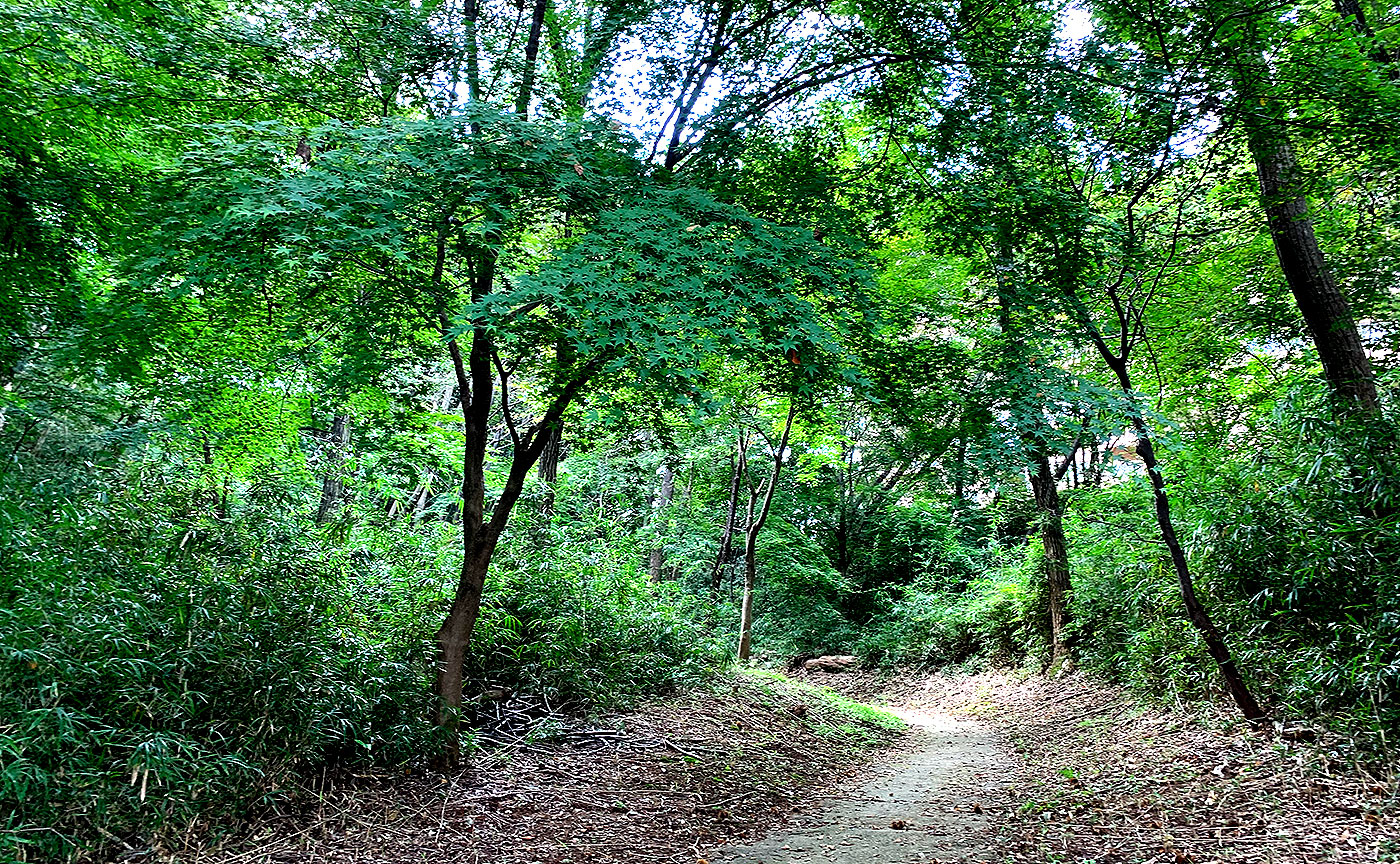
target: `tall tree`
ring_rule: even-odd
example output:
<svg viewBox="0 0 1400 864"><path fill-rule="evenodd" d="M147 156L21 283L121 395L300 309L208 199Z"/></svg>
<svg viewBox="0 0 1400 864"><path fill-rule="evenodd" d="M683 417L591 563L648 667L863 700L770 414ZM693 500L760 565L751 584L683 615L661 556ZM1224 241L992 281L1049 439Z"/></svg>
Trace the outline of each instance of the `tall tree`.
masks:
<svg viewBox="0 0 1400 864"><path fill-rule="evenodd" d="M752 645L753 606L756 586L758 538L767 521L783 464L786 459L797 406L796 397L790 395L787 415L776 443L770 443L771 467L759 486L751 487L745 522L744 564L745 568L739 627L738 660L743 663L749 659Z"/></svg>
<svg viewBox="0 0 1400 864"><path fill-rule="evenodd" d="M1258 179L1260 198L1280 267L1318 352L1325 375L1341 399L1367 413L1374 414L1380 409L1374 375L1350 306L1318 242L1302 170L1289 137L1288 118L1271 79L1257 21L1247 12L1231 24L1221 25L1219 40L1231 55L1236 115L1243 126Z"/></svg>
<svg viewBox="0 0 1400 864"><path fill-rule="evenodd" d="M158 287L173 277L183 286L175 307L264 302L264 295L302 331L334 329L357 339L390 339L377 347L383 363L404 337L426 348L435 341L448 354L462 398L462 568L439 633L437 690L451 757L462 700L463 660L478 615L486 574L524 485L564 412L590 389L627 381L687 398L703 385L704 358L728 353L780 367L786 346L801 346L818 375L824 358L839 355L840 337L825 309L852 286L853 265L826 252L807 232L781 228L691 190L657 188L640 178L626 151L598 130L555 129L480 109L458 118L357 127L333 126L312 134L319 157L309 166L275 157L285 130L233 129L215 146L193 152L171 209L183 213L145 262L144 289L127 302L163 305L173 299ZM562 209L576 214L576 237L549 255L532 257L518 239ZM505 477L499 489L488 489L491 432L499 421L507 435ZM562 340L572 347L566 359L550 349Z"/></svg>

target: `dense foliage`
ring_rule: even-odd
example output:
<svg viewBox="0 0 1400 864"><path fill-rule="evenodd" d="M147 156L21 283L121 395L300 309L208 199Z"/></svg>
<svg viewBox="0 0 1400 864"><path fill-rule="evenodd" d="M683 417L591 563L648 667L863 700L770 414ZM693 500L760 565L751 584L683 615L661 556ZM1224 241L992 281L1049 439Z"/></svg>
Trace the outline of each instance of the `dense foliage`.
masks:
<svg viewBox="0 0 1400 864"><path fill-rule="evenodd" d="M0 3L0 822L0 856L78 860L220 834L327 774L372 765L419 770L470 757L474 726L502 694L545 709L597 710L699 679L754 647L749 662L780 667L808 655L855 652L867 665L1023 665L1057 674L1075 666L1166 698L1223 700L1227 693L1247 716L1316 717L1348 727L1382 754L1400 723L1400 446L1394 371L1400 230L1400 9L1384 3L1252 5L1238 1L996 4L702 0L260 4L142 0L72 5Z"/></svg>

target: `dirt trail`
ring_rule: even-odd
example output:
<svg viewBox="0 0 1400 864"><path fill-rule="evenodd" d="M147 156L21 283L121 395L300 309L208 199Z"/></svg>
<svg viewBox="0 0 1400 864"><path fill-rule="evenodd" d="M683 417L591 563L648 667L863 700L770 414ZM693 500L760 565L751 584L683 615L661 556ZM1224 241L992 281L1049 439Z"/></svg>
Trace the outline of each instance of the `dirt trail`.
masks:
<svg viewBox="0 0 1400 864"><path fill-rule="evenodd" d="M1005 807L1016 761L990 729L978 722L939 713L895 710L911 727L908 737L884 765L838 788L807 816L751 845L729 849L716 857L726 864L931 864L935 862L993 861L1004 857L995 851L993 817Z"/></svg>

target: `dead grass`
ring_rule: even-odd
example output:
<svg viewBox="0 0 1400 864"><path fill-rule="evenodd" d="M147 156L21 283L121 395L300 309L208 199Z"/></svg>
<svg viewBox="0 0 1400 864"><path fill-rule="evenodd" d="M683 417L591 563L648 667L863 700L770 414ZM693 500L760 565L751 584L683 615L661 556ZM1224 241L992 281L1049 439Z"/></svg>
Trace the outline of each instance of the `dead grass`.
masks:
<svg viewBox="0 0 1400 864"><path fill-rule="evenodd" d="M1022 805L1002 826L1006 851L1014 861L1162 862L1169 864L1192 862L1379 862L1400 860L1400 821L1394 777L1358 762L1348 741L1313 728L1254 730L1227 714L1203 708L1194 713L1153 709L1114 688L1077 676L1057 681L990 674L932 678L926 681L914 704L985 719L1009 739L1025 761L1016 793Z"/></svg>
<svg viewBox="0 0 1400 864"><path fill-rule="evenodd" d="M357 776L346 783L307 791L305 810L261 820L254 833L226 842L220 850L179 849L162 856L211 864L271 864L275 862L459 862L463 864L581 864L585 862L697 862L726 844L760 835L802 808L806 794L850 773L898 736L897 724L854 710L814 688L763 674L734 674L708 687L594 723L558 717L492 734L505 743L478 754L470 768L452 777Z"/></svg>

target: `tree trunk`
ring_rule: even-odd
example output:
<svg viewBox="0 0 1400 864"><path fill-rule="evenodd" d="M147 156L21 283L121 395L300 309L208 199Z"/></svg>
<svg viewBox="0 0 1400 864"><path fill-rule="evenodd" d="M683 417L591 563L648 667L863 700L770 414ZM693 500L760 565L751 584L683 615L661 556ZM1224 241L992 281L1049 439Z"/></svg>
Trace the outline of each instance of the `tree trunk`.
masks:
<svg viewBox="0 0 1400 864"><path fill-rule="evenodd" d="M741 481L746 467L746 441L741 431L737 445L738 449L737 456L731 458L732 467L730 488L726 519L719 550L711 575L711 592L717 596L721 589L721 581L725 567L732 561L733 553L732 542L736 519L738 498Z"/></svg>
<svg viewBox="0 0 1400 864"><path fill-rule="evenodd" d="M436 472L430 470L422 483L415 491L410 501L408 512L410 521L417 522L431 502L432 496L432 485L436 479Z"/></svg>
<svg viewBox="0 0 1400 864"><path fill-rule="evenodd" d="M1138 439L1136 448L1146 468L1153 492L1155 513L1160 535L1169 552L1188 618L1200 634L1211 656L1217 664L1231 696L1247 720L1256 724L1267 716L1257 703L1232 658L1222 635L1196 594L1193 581L1184 552L1174 528L1165 481L1152 444L1150 429L1137 406L1127 369L1126 360L1111 364L1123 391L1131 403L1133 429Z"/></svg>
<svg viewBox="0 0 1400 864"><path fill-rule="evenodd" d="M345 456L345 449L349 442L350 434L347 414L337 412L334 416L330 438L332 445L331 458L324 477L321 500L315 521L318 525L326 522L337 508L343 493L343 481L340 475Z"/></svg>
<svg viewBox="0 0 1400 864"><path fill-rule="evenodd" d="M542 503L542 512L547 518L553 516L555 505L555 487L562 448L562 419L554 427L541 431L547 438L537 469L538 477L545 487L544 499Z"/></svg>
<svg viewBox="0 0 1400 864"><path fill-rule="evenodd" d="M1362 0L1334 0L1334 6L1343 23L1349 23L1356 35L1364 43L1364 48L1369 59L1389 77L1394 78L1397 72L1390 65L1393 61L1387 46L1381 42L1367 20Z"/></svg>
<svg viewBox="0 0 1400 864"><path fill-rule="evenodd" d="M558 427L548 430L543 433L549 437L537 467L538 476L541 481L552 486L556 482L558 466L562 441L562 422Z"/></svg>
<svg viewBox="0 0 1400 864"><path fill-rule="evenodd" d="M545 445L538 466L538 478L547 486L543 508L546 515L553 514L555 499L555 487L560 459L562 458L564 421L561 417L552 425L540 431L546 438ZM576 359L571 345L565 340L559 340L555 347L555 361L562 369L571 366Z"/></svg>
<svg viewBox="0 0 1400 864"><path fill-rule="evenodd" d="M1328 382L1343 401L1373 415L1380 408L1373 373L1348 303L1328 266L1315 233L1297 159L1287 135L1282 109L1268 97L1270 89L1262 58L1250 47L1235 67L1235 83L1251 155L1255 164L1262 203L1280 266L1317 349Z"/></svg>
<svg viewBox="0 0 1400 864"><path fill-rule="evenodd" d="M661 485L653 507L653 519L658 538L649 555L649 580L653 583L660 582L664 563L664 545L667 516L674 492L674 472L669 465L663 464L661 468Z"/></svg>
<svg viewBox="0 0 1400 864"><path fill-rule="evenodd" d="M470 547L464 557L457 588L448 614L435 637L439 651L436 688L439 699L437 723L446 733L444 747L446 764L456 764L460 757L459 727L462 704L465 654L478 617L487 573L496 541L483 535L468 541Z"/></svg>
<svg viewBox="0 0 1400 864"><path fill-rule="evenodd" d="M507 515L512 502L503 493L490 524L485 519L485 463L494 381L490 358L493 347L489 334L481 327L474 330L466 363L455 339L447 343L459 384L464 437L463 478L461 487L463 558L459 580L449 612L437 633L438 655L436 690L439 701L438 724L445 731L444 754L447 765L456 765L460 755L459 725L463 699L463 662L478 615L487 572L498 536L491 531L498 518Z"/></svg>
<svg viewBox="0 0 1400 864"><path fill-rule="evenodd" d="M742 592L740 615L740 635L737 652L738 661L743 662L749 658L751 651L751 630L752 624L754 591L756 584L756 545L757 533L753 530L754 516L759 495L751 491L746 521L744 556L745 569Z"/></svg>
<svg viewBox="0 0 1400 864"><path fill-rule="evenodd" d="M1068 604L1071 587L1066 541L1062 526L1062 510L1055 475L1049 463L1047 442L1041 434L1023 433L1020 438L1030 458L1026 470L1041 519L1041 536L1045 559L1052 646L1052 669L1056 669L1069 659L1065 637L1065 630L1069 620ZM1028 366L1025 337L1016 317L1025 310L1015 303L1015 287L1011 282L1015 269L1014 249L1004 239L998 249L998 257L994 263L998 292L999 321L1003 337L1007 342L1007 360L1016 367Z"/></svg>
<svg viewBox="0 0 1400 864"><path fill-rule="evenodd" d="M743 662L748 660L751 652L751 635L753 598L756 581L756 541L768 517L775 488L779 477L795 414L795 398L790 398L790 405L782 434L773 454L773 465L763 492L763 502L756 516L753 512L755 499L751 498L750 511L746 533L745 552L745 574L740 623L740 636L738 648L738 661Z"/></svg>
<svg viewBox="0 0 1400 864"><path fill-rule="evenodd" d="M1042 452L1036 458L1034 471L1027 470L1036 504L1041 516L1041 536L1045 560L1052 649L1051 669L1057 669L1069 659L1066 641L1066 629L1070 619L1069 607L1070 575L1066 542L1062 524L1062 509L1056 480L1047 456Z"/></svg>
<svg viewBox="0 0 1400 864"><path fill-rule="evenodd" d="M543 25L549 0L535 0L530 28L525 49L525 65L516 99L515 112L522 117L527 117L529 106L533 93L536 77L537 59Z"/></svg>
<svg viewBox="0 0 1400 864"><path fill-rule="evenodd" d="M568 371L562 386L537 424L521 432L510 426L513 443L508 473L488 519L485 510L485 466L495 380L492 367L494 346L490 333L481 326L473 329L469 356L464 360L457 339L448 339L447 345L463 397L461 405L464 437L462 486L461 490L463 559L459 580L450 610L436 636L438 651L435 691L439 699L437 722L444 730L444 761L450 765L458 762L460 716L463 703L463 663L477 617L491 559L529 476L550 440L546 430L556 428L565 410L587 382L613 355L605 350L582 367ZM488 258L478 270L472 296L485 295L495 260ZM505 408L509 393L505 372L500 377L502 413L510 417ZM445 316L441 323L445 335L451 330Z"/></svg>
<svg viewBox="0 0 1400 864"><path fill-rule="evenodd" d="M848 523L846 502L844 500L838 503L838 521L835 534L836 548L836 569L843 577L848 574L850 567L850 559L848 537Z"/></svg>

